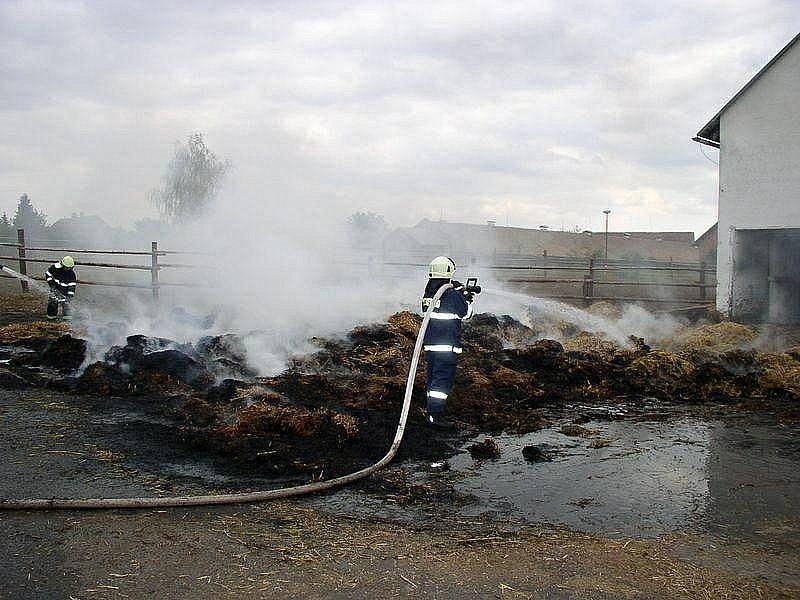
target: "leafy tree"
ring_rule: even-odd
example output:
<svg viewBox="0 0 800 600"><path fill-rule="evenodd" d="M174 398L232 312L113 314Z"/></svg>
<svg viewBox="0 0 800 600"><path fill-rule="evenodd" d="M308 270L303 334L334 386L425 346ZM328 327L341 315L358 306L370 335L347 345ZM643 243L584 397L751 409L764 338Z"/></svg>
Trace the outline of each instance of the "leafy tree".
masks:
<svg viewBox="0 0 800 600"><path fill-rule="evenodd" d="M362 246L372 245L378 242L388 226L383 216L373 212L365 211L358 211L349 216L347 220L347 229L352 241L355 245Z"/></svg>
<svg viewBox="0 0 800 600"><path fill-rule="evenodd" d="M45 213L36 209L32 204L27 194L23 194L19 199L18 206L13 219L13 229L25 229L27 234L41 234L47 225L47 217Z"/></svg>
<svg viewBox="0 0 800 600"><path fill-rule="evenodd" d="M168 166L160 187L150 191L150 199L166 219L175 222L183 222L201 215L213 200L230 165L230 161L218 159L206 146L201 133L195 133L189 136L186 143L177 145L175 154Z"/></svg>
<svg viewBox="0 0 800 600"><path fill-rule="evenodd" d="M12 235L13 229L11 221L8 216L4 211L0 217L0 237L11 237Z"/></svg>

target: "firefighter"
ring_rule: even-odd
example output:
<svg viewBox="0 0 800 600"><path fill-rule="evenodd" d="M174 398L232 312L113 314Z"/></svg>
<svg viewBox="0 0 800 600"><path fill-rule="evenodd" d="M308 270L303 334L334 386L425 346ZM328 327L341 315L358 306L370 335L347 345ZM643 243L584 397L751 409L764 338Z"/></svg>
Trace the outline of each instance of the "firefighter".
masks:
<svg viewBox="0 0 800 600"><path fill-rule="evenodd" d="M71 256L64 256L60 261L52 264L45 273L45 279L50 288L50 294L47 306L47 319L52 320L58 319L58 308L62 306L62 319L67 320L72 320L72 312L70 303L75 294L77 279L74 269L75 263Z"/></svg>
<svg viewBox="0 0 800 600"><path fill-rule="evenodd" d="M422 300L422 311L426 311L439 288L452 281L454 287L445 291L432 312L424 340L424 348L428 367L426 392L427 416L430 425L446 428L453 426L444 419L444 411L449 393L452 389L459 355L462 353L461 342L462 320L472 316L472 294L466 290L462 284L451 280L457 266L451 258L439 256L430 263L428 271L428 281Z"/></svg>

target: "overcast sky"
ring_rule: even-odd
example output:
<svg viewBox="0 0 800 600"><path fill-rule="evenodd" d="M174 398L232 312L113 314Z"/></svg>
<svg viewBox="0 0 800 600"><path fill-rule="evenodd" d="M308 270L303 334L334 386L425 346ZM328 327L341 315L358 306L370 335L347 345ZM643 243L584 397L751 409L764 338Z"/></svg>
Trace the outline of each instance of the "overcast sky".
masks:
<svg viewBox="0 0 800 600"><path fill-rule="evenodd" d="M204 132L209 147L234 165L227 193L263 200L264 212L322 209L335 216L363 208L381 213L394 225L408 225L423 217L529 226L601 228L603 208L610 208L612 229L674 229L702 231L716 220L717 169L689 138L798 31L800 4L795 0L634 1L348 2L49 2L0 0L0 210L12 212L23 191L54 220L77 211L97 214L117 226L154 213L145 196L159 181L178 141L194 131Z"/></svg>

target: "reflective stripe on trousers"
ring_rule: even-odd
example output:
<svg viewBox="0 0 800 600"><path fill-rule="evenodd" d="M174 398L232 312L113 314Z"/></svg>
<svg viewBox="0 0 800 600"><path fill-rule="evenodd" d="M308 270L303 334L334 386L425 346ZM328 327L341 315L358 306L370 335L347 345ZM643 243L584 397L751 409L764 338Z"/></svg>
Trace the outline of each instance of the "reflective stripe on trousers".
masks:
<svg viewBox="0 0 800 600"><path fill-rule="evenodd" d="M452 351L427 351L426 356L428 370L427 384L426 388L427 396L426 401L428 414L441 414L444 410L449 395L453 387L459 354Z"/></svg>
<svg viewBox="0 0 800 600"><path fill-rule="evenodd" d="M462 348L460 347L449 345L426 345L423 349L427 352L450 352L458 354L462 353Z"/></svg>

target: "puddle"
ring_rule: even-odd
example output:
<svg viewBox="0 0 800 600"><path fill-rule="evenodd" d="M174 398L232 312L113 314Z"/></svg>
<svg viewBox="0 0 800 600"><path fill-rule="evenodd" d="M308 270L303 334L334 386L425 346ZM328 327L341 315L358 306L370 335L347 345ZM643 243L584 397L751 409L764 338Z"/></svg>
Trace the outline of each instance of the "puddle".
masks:
<svg viewBox="0 0 800 600"><path fill-rule="evenodd" d="M477 502L462 511L470 516L485 513L518 518L528 522L546 522L564 524L574 529L601 532L605 534L652 535L692 525L704 517L709 496L708 465L708 449L714 425L689 420L669 423L590 422L583 425L600 433L589 438L569 437L554 428L522 436L501 436L494 438L501 449L501 458L476 462L465 452L450 460L451 468L468 476L456 484L456 490L476 496ZM540 445L552 458L552 462L529 463L523 457L522 448L530 444ZM589 446L601 440L609 445L597 448Z"/></svg>
<svg viewBox="0 0 800 600"><path fill-rule="evenodd" d="M431 474L427 465L417 465L412 481L423 484L445 476L451 480L456 492L474 500L459 506L409 507L369 498L349 488L324 497L310 500L316 506L334 511L412 522L429 521L444 516L489 518L499 523L548 523L606 536L653 537L669 533L708 531L733 536L754 535L777 524L796 523L796 515L800 513L800 427L783 427L750 415L725 422L683 418L666 421L590 421L582 425L599 433L587 438L567 436L559 432L560 426L521 436L505 435L494 437L501 449L500 459L474 461L465 448L486 436L481 435L465 443L460 453L448 460L451 470L444 474ZM521 451L528 444L538 445L553 458L551 462L528 463Z"/></svg>
<svg viewBox="0 0 800 600"><path fill-rule="evenodd" d="M794 518L800 510L800 477L796 466L800 457L800 430L746 420L728 423L687 419L656 423L618 422L590 422L584 425L600 432L589 438L567 437L554 428L522 436L500 436L495 438L502 450L501 458L476 462L465 452L450 460L453 470L466 476L456 483L456 490L473 495L478 501L462 509L462 514L475 515L487 513L526 521L563 524L577 530L613 535L653 536L673 532L717 529L741 533L752 532L765 523ZM528 444L542 445L552 456L552 462L527 463L521 449Z"/></svg>

